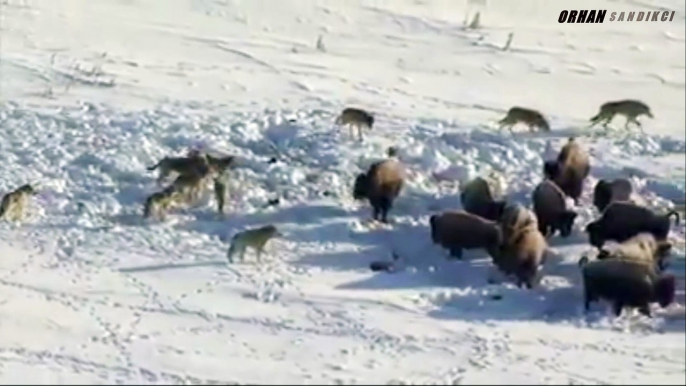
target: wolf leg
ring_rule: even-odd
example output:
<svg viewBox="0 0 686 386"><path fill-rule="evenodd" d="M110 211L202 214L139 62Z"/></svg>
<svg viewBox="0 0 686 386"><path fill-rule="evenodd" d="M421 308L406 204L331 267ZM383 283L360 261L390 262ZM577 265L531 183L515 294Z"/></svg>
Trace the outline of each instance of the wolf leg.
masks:
<svg viewBox="0 0 686 386"><path fill-rule="evenodd" d="M233 240L227 252L227 258L230 264L234 263L234 255L236 254L237 250L236 242L237 241Z"/></svg>
<svg viewBox="0 0 686 386"><path fill-rule="evenodd" d="M256 248L256 259L258 263L261 263L261 256L263 252L264 246L259 246L261 247Z"/></svg>
<svg viewBox="0 0 686 386"><path fill-rule="evenodd" d="M22 221L21 220L22 215L21 217L23 211L21 207L17 204L12 208L11 217L11 221L16 222Z"/></svg>
<svg viewBox="0 0 686 386"><path fill-rule="evenodd" d="M645 132L643 128L641 123L637 120L637 117L632 117L631 120L631 122L635 124L640 130L642 134L645 134Z"/></svg>

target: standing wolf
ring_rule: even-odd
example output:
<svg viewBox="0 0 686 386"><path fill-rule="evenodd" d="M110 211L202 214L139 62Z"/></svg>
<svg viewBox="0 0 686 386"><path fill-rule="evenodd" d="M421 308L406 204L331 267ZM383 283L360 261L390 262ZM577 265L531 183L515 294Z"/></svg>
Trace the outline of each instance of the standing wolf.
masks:
<svg viewBox="0 0 686 386"><path fill-rule="evenodd" d="M210 167L207 155L203 154L196 150L193 150L189 152L188 156L174 157L166 156L154 165L145 168L149 171L159 170L158 179L158 183L161 184L174 172L179 175L203 173L207 171Z"/></svg>
<svg viewBox="0 0 686 386"><path fill-rule="evenodd" d="M506 126L512 134L512 127L520 122L528 125L530 133L532 132L537 128L548 133L551 130L548 122L542 114L535 110L516 106L511 108L503 119L498 122L501 130Z"/></svg>
<svg viewBox="0 0 686 386"><path fill-rule="evenodd" d="M270 224L259 228L251 229L238 233L232 238L230 247L227 252L227 256L229 263L234 263L234 256L238 254L242 262L247 248L250 247L256 251L256 257L258 262L261 262L261 255L267 242L276 236L279 236L280 234L275 226Z"/></svg>
<svg viewBox="0 0 686 386"><path fill-rule="evenodd" d="M365 126L370 131L374 123L374 117L369 113L363 110L355 108L345 108L335 120L335 124L341 126L349 125L350 135L353 138L353 126L357 127L359 140L362 140L362 130Z"/></svg>
<svg viewBox="0 0 686 386"><path fill-rule="evenodd" d="M627 131L629 123L633 123L639 127L642 133L644 132L641 123L636 119L641 116L645 115L651 118L654 118L650 109L645 103L637 100L621 100L604 103L600 108L600 112L590 119L591 127L592 127L601 122L606 130L608 124L611 122L615 115L622 115L626 117L625 128Z"/></svg>

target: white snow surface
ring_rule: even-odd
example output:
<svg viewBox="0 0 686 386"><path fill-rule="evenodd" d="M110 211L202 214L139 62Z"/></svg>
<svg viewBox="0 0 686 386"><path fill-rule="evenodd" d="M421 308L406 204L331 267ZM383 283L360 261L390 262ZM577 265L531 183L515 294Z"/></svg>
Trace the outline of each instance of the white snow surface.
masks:
<svg viewBox="0 0 686 386"><path fill-rule="evenodd" d="M602 302L585 315L577 260L591 249L582 228L599 215L591 205L592 188L598 178L631 177L638 195L657 210L684 204L685 120L684 2L679 0L574 1L574 8L619 11L676 10L673 22L557 24L558 13L573 3L559 0L373 0L0 0L0 194L30 182L39 187L25 223L0 223L0 383L158 383L573 384L685 384L684 222L669 235L676 242L669 271L678 278L677 302L664 310L654 305L652 320L629 311L616 319ZM554 251L538 289L519 289L507 280L488 285L493 274L489 258L479 251L467 252L464 261L452 261L429 239L428 216L459 207L459 183L498 170L508 199L530 205L530 193L540 181L544 155L554 154L573 135L591 153L592 167L571 238L549 240ZM164 156L184 154L191 146L239 157L230 175L227 216L219 217L209 196L199 207L173 211L165 222L146 222L140 218L144 197L159 189L154 174L144 169ZM406 184L391 213L391 225L370 225L370 207L351 198L354 176L382 157L391 145L408 170ZM655 119L642 118L645 133L623 131L624 118L616 118L608 135L587 130L588 119L609 99L640 98L651 106ZM227 265L226 252L234 233L272 222L285 234L269 243L261 265L249 251L246 262ZM498 133L495 123L514 104L540 109L551 121L551 133ZM376 113L376 124L361 143L332 123L344 106L358 106ZM394 273L372 273L368 263L391 258L400 255L401 269ZM481 28L466 29L463 22L479 10ZM509 50L501 51L510 32L515 33ZM265 207L267 201L279 197L279 206Z"/></svg>

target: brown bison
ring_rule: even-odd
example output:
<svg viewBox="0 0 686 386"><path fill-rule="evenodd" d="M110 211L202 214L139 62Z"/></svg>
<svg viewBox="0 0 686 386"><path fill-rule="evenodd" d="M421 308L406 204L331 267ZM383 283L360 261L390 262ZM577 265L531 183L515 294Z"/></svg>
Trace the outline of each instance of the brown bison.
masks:
<svg viewBox="0 0 686 386"><path fill-rule="evenodd" d="M532 195L533 207L537 218L539 231L545 236L552 236L555 232L559 231L562 237L567 237L571 234L574 222L577 216L577 213L566 208L567 205L564 192L560 189L554 181L548 180L543 180L534 190Z"/></svg>
<svg viewBox="0 0 686 386"><path fill-rule="evenodd" d="M588 154L584 151L575 139L571 137L561 150L556 160L544 162L544 176L554 181L562 190L568 196L572 198L577 205L583 189L584 180L590 174L590 163Z"/></svg>
<svg viewBox="0 0 686 386"><path fill-rule="evenodd" d="M353 196L355 200L359 200L368 199L373 209L373 217L375 221L380 218L383 223L388 222L387 216L393 204L403 187L404 183L404 170L400 162L395 159L388 159L383 161L377 162L370 166L367 173L359 173L355 181L353 191Z"/></svg>
<svg viewBox="0 0 686 386"><path fill-rule="evenodd" d="M464 211L449 211L441 214L430 216L431 237L433 242L449 250L452 257L461 259L463 249L478 249L482 248L488 251L492 256L497 250L502 241L502 235L498 224L494 222Z"/></svg>
<svg viewBox="0 0 686 386"><path fill-rule="evenodd" d="M606 241L611 240L621 243L641 233L649 233L658 241L662 241L666 240L670 229L670 217L674 216L677 224L679 221L679 214L675 211L671 211L666 214L659 215L647 208L627 202L612 202L604 211L599 219L588 224L585 230L589 237L590 244L600 250Z"/></svg>
<svg viewBox="0 0 686 386"><path fill-rule="evenodd" d="M463 209L468 212L492 221L498 220L501 216L504 210L506 204L504 200L494 200L490 187L487 181L481 177L477 177L464 185L461 190L460 197Z"/></svg>
<svg viewBox="0 0 686 386"><path fill-rule="evenodd" d="M674 301L675 295L675 278L671 275L658 275L654 271L644 264L620 259L607 259L590 262L586 259L580 260L584 286L584 302L585 310L589 311L590 303L602 299L612 302L615 315L619 317L624 307L633 307L638 308L639 312L647 316L651 317L650 303L657 302L662 308L666 307Z"/></svg>

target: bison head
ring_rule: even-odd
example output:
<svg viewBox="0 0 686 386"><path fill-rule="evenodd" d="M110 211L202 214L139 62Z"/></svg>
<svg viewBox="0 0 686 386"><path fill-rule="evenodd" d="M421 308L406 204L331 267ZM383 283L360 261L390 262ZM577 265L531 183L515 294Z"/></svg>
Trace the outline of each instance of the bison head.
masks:
<svg viewBox="0 0 686 386"><path fill-rule="evenodd" d="M368 179L365 173L361 173L356 176L353 191L353 198L356 200L361 200L367 198L368 190Z"/></svg>

